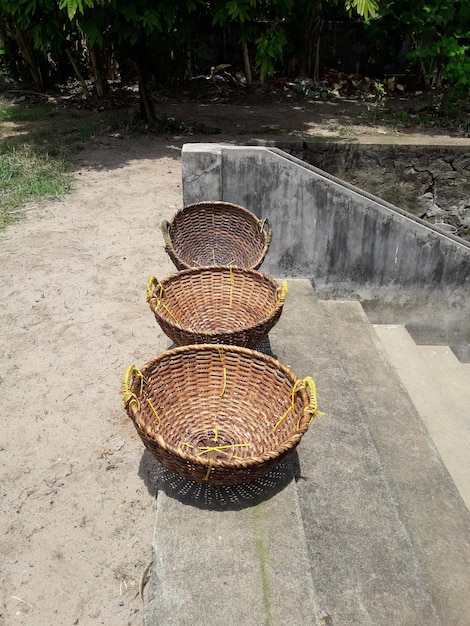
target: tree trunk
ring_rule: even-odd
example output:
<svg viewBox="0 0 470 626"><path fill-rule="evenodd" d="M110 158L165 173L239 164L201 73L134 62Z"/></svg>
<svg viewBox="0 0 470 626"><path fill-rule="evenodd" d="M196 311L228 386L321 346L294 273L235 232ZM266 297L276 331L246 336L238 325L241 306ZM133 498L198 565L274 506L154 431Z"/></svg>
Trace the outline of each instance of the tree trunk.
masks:
<svg viewBox="0 0 470 626"><path fill-rule="evenodd" d="M155 122L157 119L149 85L150 81L147 68L146 49L145 44L138 44L135 56L139 87L140 113L143 120L148 123Z"/></svg>
<svg viewBox="0 0 470 626"><path fill-rule="evenodd" d="M69 48L67 48L66 51L68 57L72 65L76 75L80 82L81 83L83 95L85 99L89 99L90 97L89 91L84 78L81 73L79 68Z"/></svg>
<svg viewBox="0 0 470 626"><path fill-rule="evenodd" d="M96 93L98 97L103 97L109 90L109 86L107 81L105 69L102 60L102 51L100 47L95 45L95 46L89 48L90 57L95 83Z"/></svg>
<svg viewBox="0 0 470 626"><path fill-rule="evenodd" d="M242 50L244 62L245 71L245 75L247 83L248 86L252 85L252 78L250 61L249 56L248 47L246 41L244 40L241 45L242 45Z"/></svg>
<svg viewBox="0 0 470 626"><path fill-rule="evenodd" d="M319 79L320 75L320 37L318 36L316 48L315 60L314 73L314 77L315 79Z"/></svg>
<svg viewBox="0 0 470 626"><path fill-rule="evenodd" d="M299 41L299 46L296 53L289 59L289 73L290 75L319 77L320 63L320 37L323 25L322 8L321 0L318 0L311 14L302 16L304 26Z"/></svg>
<svg viewBox="0 0 470 626"><path fill-rule="evenodd" d="M34 50L30 40L26 32L15 25L12 31L12 33L17 43L32 80L37 89L41 91L44 89L44 83L41 71L34 53Z"/></svg>

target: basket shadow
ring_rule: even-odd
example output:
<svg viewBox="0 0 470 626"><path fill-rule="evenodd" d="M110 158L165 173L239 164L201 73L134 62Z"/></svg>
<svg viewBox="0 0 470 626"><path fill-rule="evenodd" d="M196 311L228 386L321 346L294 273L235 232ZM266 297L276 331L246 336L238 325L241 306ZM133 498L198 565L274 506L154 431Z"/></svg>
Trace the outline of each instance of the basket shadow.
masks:
<svg viewBox="0 0 470 626"><path fill-rule="evenodd" d="M273 353L269 337L267 334L258 344L251 348L252 350L260 352L273 358L277 360L277 356ZM176 343L172 342L167 349L170 350L179 347Z"/></svg>
<svg viewBox="0 0 470 626"><path fill-rule="evenodd" d="M150 494L156 497L159 491L163 492L169 497L177 500L181 503L207 510L239 510L256 505L271 498L282 491L293 480L298 481L301 477L299 457L295 450L275 468L263 476L246 483L228 486L204 484L187 479L166 469L145 449L141 459L138 474L145 484Z"/></svg>

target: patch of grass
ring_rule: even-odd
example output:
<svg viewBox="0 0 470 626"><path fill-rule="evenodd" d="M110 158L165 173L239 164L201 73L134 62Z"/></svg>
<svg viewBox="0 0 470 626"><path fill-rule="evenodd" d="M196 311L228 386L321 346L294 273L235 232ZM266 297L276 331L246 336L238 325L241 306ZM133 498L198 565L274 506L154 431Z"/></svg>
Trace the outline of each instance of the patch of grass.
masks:
<svg viewBox="0 0 470 626"><path fill-rule="evenodd" d="M45 198L53 198L72 190L73 178L63 158L53 157L27 144L14 146L10 144L3 146L0 150L0 229L4 228L10 223L19 219L23 216L22 208L25 204Z"/></svg>
<svg viewBox="0 0 470 626"><path fill-rule="evenodd" d="M45 105L36 106L31 108L22 107L18 105L6 105L0 103L0 121L21 122L29 122L42 120L46 118L54 118L58 113L49 106Z"/></svg>

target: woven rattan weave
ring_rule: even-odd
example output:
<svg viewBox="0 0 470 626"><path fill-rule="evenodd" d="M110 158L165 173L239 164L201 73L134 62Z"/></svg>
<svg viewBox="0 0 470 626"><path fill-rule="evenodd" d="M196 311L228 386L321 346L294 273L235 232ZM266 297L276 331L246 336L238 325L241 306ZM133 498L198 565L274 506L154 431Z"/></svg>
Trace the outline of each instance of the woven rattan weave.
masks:
<svg viewBox="0 0 470 626"><path fill-rule="evenodd" d="M272 232L267 220L259 220L250 210L235 204L219 201L206 201L188 205L179 210L170 222L163 220L162 229L166 250L178 270L202 266L225 266L234 265L242 268L257 269L262 264L271 242Z"/></svg>
<svg viewBox="0 0 470 626"><path fill-rule="evenodd" d="M156 320L164 332L178 345L186 345L200 343L218 343L253 347L264 339L281 315L287 291L287 284L285 280L280 288L274 279L258 271L236 268L210 267L184 270L169 277L160 282L154 277L150 277L147 286L147 300Z"/></svg>
<svg viewBox="0 0 470 626"><path fill-rule="evenodd" d="M296 447L317 413L315 384L311 378L300 380L289 368L270 356L241 347L205 344L173 348L150 361L139 371L133 366L127 369L123 381L124 404L145 446L164 467L180 475L197 482L218 485L232 485L247 482L263 475L272 469Z"/></svg>

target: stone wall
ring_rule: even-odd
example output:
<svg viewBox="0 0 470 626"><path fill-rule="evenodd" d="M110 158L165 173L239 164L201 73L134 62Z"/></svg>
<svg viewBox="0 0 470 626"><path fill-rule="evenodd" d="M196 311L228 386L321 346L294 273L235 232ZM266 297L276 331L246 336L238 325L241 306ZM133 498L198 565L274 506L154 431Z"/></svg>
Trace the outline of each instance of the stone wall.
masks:
<svg viewBox="0 0 470 626"><path fill-rule="evenodd" d="M467 147L455 146L429 146L332 143L305 143L299 158L359 187L434 224L438 224L444 229L470 241L470 152Z"/></svg>

